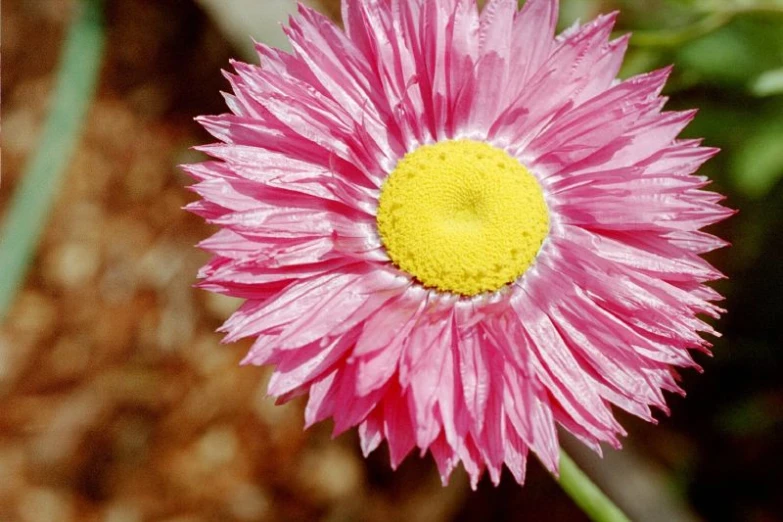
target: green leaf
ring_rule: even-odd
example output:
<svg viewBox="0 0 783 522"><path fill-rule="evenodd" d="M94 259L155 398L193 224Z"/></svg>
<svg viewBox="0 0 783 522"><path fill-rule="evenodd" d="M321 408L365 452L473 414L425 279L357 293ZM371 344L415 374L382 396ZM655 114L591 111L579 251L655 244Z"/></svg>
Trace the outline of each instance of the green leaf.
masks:
<svg viewBox="0 0 783 522"><path fill-rule="evenodd" d="M757 77L750 85L750 91L757 96L767 96L779 94L783 94L783 67L780 68L766 71Z"/></svg>
<svg viewBox="0 0 783 522"><path fill-rule="evenodd" d="M16 293L23 283L32 257L48 218L50 208L54 200L76 144L96 87L104 39L101 0L85 0L79 5L77 20L72 25L65 41L55 88L52 109L46 122L39 147L26 165L20 185L12 199L0 232L0 321L4 318Z"/></svg>
<svg viewBox="0 0 783 522"><path fill-rule="evenodd" d="M737 151L732 160L732 179L738 191L748 197L756 199L764 197L783 177L783 122L777 121L761 127L754 133L747 137L744 146Z"/></svg>
<svg viewBox="0 0 783 522"><path fill-rule="evenodd" d="M688 43L681 48L677 57L678 66L700 76L704 81L714 84L745 89L751 78L756 78L766 71L783 67L783 17L779 15L769 15L765 17L746 15L736 19L728 25L712 33Z"/></svg>

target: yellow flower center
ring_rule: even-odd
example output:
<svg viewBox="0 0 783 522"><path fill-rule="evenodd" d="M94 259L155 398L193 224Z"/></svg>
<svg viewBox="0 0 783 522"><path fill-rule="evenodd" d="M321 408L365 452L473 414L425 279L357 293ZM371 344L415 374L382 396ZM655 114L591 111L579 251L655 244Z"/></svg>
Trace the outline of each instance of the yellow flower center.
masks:
<svg viewBox="0 0 783 522"><path fill-rule="evenodd" d="M396 266L413 276L425 286L469 296L488 291L495 291L519 278L531 265L549 231L549 216L542 190L534 176L517 160L504 151L483 142L458 140L422 146L404 156L382 186L377 217L378 231L388 254Z"/></svg>

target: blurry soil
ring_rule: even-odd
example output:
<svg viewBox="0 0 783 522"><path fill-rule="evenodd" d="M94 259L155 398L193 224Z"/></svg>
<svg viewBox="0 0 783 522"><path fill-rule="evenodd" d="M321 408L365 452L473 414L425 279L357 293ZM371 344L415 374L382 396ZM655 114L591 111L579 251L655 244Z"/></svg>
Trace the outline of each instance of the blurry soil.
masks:
<svg viewBox="0 0 783 522"><path fill-rule="evenodd" d="M192 1L107 0L107 49L98 93L28 280L0 334L0 520L10 522L176 522L281 520L394 521L482 520L496 512L558 515L557 520L585 520L540 468L533 463L522 507L518 487L507 479L499 490L483 485L468 509L465 475L456 473L449 488L442 488L432 461L411 456L397 473L389 470L385 448L363 460L354 432L331 441L328 422L303 432L302 400L276 407L264 392L269 369L237 367L248 344L222 346L215 330L239 303L191 288L206 255L193 246L213 231L199 220L180 209L195 197L185 188L190 182L176 165L203 159L188 147L211 140L192 120L195 115L224 111L219 91L229 88L220 73L234 52ZM64 32L73 14L73 0L4 1L2 21L3 183L0 202L3 208L16 187L23 164L35 148L45 115Z"/></svg>

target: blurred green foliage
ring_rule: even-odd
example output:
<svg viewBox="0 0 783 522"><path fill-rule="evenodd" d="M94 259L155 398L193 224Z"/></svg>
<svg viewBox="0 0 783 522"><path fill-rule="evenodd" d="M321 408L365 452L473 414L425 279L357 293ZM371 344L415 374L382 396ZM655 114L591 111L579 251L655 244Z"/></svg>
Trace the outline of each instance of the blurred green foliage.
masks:
<svg viewBox="0 0 783 522"><path fill-rule="evenodd" d="M594 4L596 10L622 9L619 30L633 32L628 59L622 73L625 77L674 62L675 71L666 93L673 97L673 105L688 104L700 108L700 113L687 135L704 137L708 145L720 147L725 151L707 170L711 176L734 193L733 206L743 205L744 200L758 202L772 196L773 190L783 180L783 0L696 0L587 2L574 0L565 0L565 5L579 4L584 11L587 5Z"/></svg>

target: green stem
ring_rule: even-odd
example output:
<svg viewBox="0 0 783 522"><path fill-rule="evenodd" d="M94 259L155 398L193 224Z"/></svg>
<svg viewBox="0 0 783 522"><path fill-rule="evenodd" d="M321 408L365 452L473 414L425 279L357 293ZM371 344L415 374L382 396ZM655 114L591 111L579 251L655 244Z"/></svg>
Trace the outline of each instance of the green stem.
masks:
<svg viewBox="0 0 783 522"><path fill-rule="evenodd" d="M634 31L631 38L630 44L637 47L677 47L689 41L699 38L717 30L729 23L737 13L731 12L718 12L707 16L696 22L683 28L675 29L667 29L644 31Z"/></svg>
<svg viewBox="0 0 783 522"><path fill-rule="evenodd" d="M705 0L694 4L694 8L699 11L707 13L716 13L720 12L738 14L778 13L777 14L783 13L783 1L779 0L759 0L751 2L736 3L723 0Z"/></svg>
<svg viewBox="0 0 783 522"><path fill-rule="evenodd" d="M593 522L630 522L629 518L595 485L585 473L581 471L569 456L561 448L560 457L560 471L559 482L562 488Z"/></svg>
<svg viewBox="0 0 783 522"><path fill-rule="evenodd" d="M703 18L687 26L680 28L676 28L633 32L630 44L637 47L660 48L674 48L711 33L723 27L740 15L755 14L778 14L783 13L783 2L771 2L767 3L759 2L759 3L742 6L729 6L714 4L705 5L701 8L706 14Z"/></svg>
<svg viewBox="0 0 783 522"><path fill-rule="evenodd" d="M20 184L10 204L0 232L0 320L4 319L16 294L22 285L48 218L49 212L61 185L63 176L79 138L88 109L95 93L103 47L102 0L84 0L78 7L78 16L70 28L64 44L55 88L52 108L45 125L39 146L25 166Z"/></svg>

